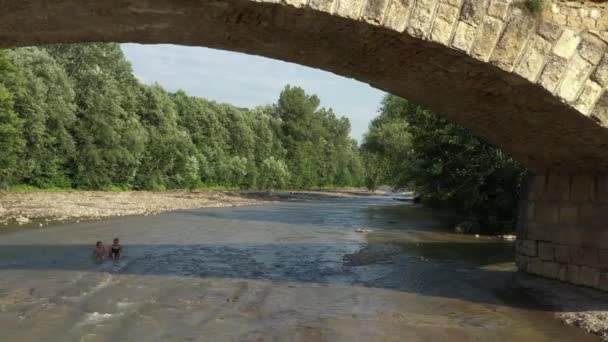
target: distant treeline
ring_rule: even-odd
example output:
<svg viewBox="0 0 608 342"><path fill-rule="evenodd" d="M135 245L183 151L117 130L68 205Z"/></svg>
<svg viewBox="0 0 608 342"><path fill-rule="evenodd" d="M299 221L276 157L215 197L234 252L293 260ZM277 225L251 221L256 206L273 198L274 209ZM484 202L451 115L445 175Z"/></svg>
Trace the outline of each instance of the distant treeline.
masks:
<svg viewBox="0 0 608 342"><path fill-rule="evenodd" d="M183 91L169 93L158 85L147 86L138 81L118 44L78 44L0 50L0 188L23 185L45 188L109 189L115 187L134 189L162 189L219 186L246 188L304 188L360 185L365 177L357 143L349 137L350 124L347 118L338 118L330 109L320 108L319 98L297 87L285 86L276 104L263 106L249 110L190 96ZM203 78L199 82L214 82Z"/></svg>

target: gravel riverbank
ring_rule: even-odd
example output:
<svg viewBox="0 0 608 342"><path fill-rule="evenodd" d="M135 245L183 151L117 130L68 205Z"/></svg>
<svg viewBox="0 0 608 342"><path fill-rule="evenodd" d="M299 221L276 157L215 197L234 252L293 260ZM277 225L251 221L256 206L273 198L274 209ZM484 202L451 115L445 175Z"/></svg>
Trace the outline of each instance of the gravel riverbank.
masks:
<svg viewBox="0 0 608 342"><path fill-rule="evenodd" d="M11 225L17 224L22 225L29 224L44 225L50 223L85 220L93 220L118 216L141 215L151 215L173 210L212 207L220 207L250 205L265 202L261 192L257 195L235 192L213 191L165 191L161 192L139 191L113 192L91 191L71 191L69 192L8 192L0 193L0 224Z"/></svg>
<svg viewBox="0 0 608 342"><path fill-rule="evenodd" d="M363 195L372 193L355 189L340 191L276 191L186 191L182 190L170 191L129 191L121 192L87 191L43 192L0 192L0 225L35 225L42 226L53 223L95 220L111 217L137 215L152 215L174 210L219 207L227 207L251 205L277 201L296 200L310 201L330 197L344 197L359 194Z"/></svg>

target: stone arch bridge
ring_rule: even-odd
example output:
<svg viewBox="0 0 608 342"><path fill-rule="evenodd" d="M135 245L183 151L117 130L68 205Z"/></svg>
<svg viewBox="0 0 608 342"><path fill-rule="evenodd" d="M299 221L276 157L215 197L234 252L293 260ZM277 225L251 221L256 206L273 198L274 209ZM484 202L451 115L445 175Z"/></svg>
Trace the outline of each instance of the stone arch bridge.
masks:
<svg viewBox="0 0 608 342"><path fill-rule="evenodd" d="M543 13L530 13L522 0L106 0L0 0L0 48L41 44L97 41L110 42L171 43L224 49L266 56L322 69L359 80L424 105L469 128L526 165L533 173L521 203L516 262L520 269L547 277L608 290L608 91L608 6L594 1L547 0Z"/></svg>

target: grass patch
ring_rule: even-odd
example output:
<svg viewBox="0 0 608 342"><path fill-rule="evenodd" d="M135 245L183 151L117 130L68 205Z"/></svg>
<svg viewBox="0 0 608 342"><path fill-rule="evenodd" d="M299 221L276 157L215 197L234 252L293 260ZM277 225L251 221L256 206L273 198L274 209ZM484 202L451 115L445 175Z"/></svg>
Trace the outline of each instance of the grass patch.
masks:
<svg viewBox="0 0 608 342"><path fill-rule="evenodd" d="M7 191L12 192L55 192L74 191L75 189L70 188L54 187L50 187L42 188L30 185L27 185L21 184L19 185L13 185L9 187L8 187Z"/></svg>
<svg viewBox="0 0 608 342"><path fill-rule="evenodd" d="M122 192L131 190L129 186L125 185L112 185L102 189L102 191L115 192Z"/></svg>
<svg viewBox="0 0 608 342"><path fill-rule="evenodd" d="M192 190L205 191L235 191L242 190L240 187L236 186L219 185L209 184L198 184L198 185L190 189Z"/></svg>
<svg viewBox="0 0 608 342"><path fill-rule="evenodd" d="M542 13L543 10L545 5L545 1L543 0L526 0L525 5L528 10L533 14L537 15L541 13Z"/></svg>

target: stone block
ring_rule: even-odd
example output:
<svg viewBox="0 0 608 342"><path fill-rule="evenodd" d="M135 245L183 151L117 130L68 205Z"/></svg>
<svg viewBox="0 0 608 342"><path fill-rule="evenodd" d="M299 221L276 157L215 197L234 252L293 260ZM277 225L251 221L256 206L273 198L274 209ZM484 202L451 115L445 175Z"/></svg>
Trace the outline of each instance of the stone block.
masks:
<svg viewBox="0 0 608 342"><path fill-rule="evenodd" d="M488 8L488 14L501 20L505 20L505 19L509 13L509 6L511 2L511 0L491 0L489 5Z"/></svg>
<svg viewBox="0 0 608 342"><path fill-rule="evenodd" d="M575 15L572 16L568 16L567 19L567 26L569 26L569 28L578 29L582 28L583 26L583 19Z"/></svg>
<svg viewBox="0 0 608 342"><path fill-rule="evenodd" d="M576 100L580 91L584 85L593 69L593 64L581 57L580 55L576 54L570 62L562 78L557 94L567 102L572 102Z"/></svg>
<svg viewBox="0 0 608 342"><path fill-rule="evenodd" d="M578 48L578 54L583 58L594 65L598 64L602 58L605 50L606 50L606 43L600 39L592 35L587 34L582 40Z"/></svg>
<svg viewBox="0 0 608 342"><path fill-rule="evenodd" d="M567 281L573 284L580 284L579 277L580 267L576 265L569 264L568 266L567 264Z"/></svg>
<svg viewBox="0 0 608 342"><path fill-rule="evenodd" d="M592 79L598 83L603 87L604 87L608 86L608 54L604 54L597 67L591 77Z"/></svg>
<svg viewBox="0 0 608 342"><path fill-rule="evenodd" d="M583 266L580 268L579 275L579 279L578 279L580 284L590 287L598 287L599 283L600 273L598 269L591 267Z"/></svg>
<svg viewBox="0 0 608 342"><path fill-rule="evenodd" d="M545 190L546 180L546 176L543 174L539 175L534 175L528 176L527 180L527 188L528 194L527 199L532 200L543 199Z"/></svg>
<svg viewBox="0 0 608 342"><path fill-rule="evenodd" d="M495 18L486 15L481 26L477 31L476 36L471 51L471 55L479 60L486 61L488 60L496 44L503 27L503 22Z"/></svg>
<svg viewBox="0 0 608 342"><path fill-rule="evenodd" d="M570 199L570 176L565 174L550 173L547 179L547 183L545 192L548 199L561 201Z"/></svg>
<svg viewBox="0 0 608 342"><path fill-rule="evenodd" d="M507 23L502 35L498 41L490 59L493 64L504 70L509 71L513 70L515 64L520 56L534 26L532 19L527 16L513 16Z"/></svg>
<svg viewBox="0 0 608 342"><path fill-rule="evenodd" d="M545 261L544 263L543 261L542 271L542 275L545 277L553 279L557 279L560 270L560 266L558 263L549 261Z"/></svg>
<svg viewBox="0 0 608 342"><path fill-rule="evenodd" d="M427 37L430 32L434 13L437 6L438 0L417 0L411 14L407 30L408 33L414 37L423 38Z"/></svg>
<svg viewBox="0 0 608 342"><path fill-rule="evenodd" d="M570 246L564 245L555 245L554 248L554 252L555 260L561 263L570 263Z"/></svg>
<svg viewBox="0 0 608 342"><path fill-rule="evenodd" d="M566 26L567 24L567 15L557 14L552 16L553 21L557 24L561 26Z"/></svg>
<svg viewBox="0 0 608 342"><path fill-rule="evenodd" d="M310 0L308 4L308 6L312 8L313 9L324 12L331 12L331 11L333 7L333 1L319 0Z"/></svg>
<svg viewBox="0 0 608 342"><path fill-rule="evenodd" d="M567 29L562 32L553 49L553 53L557 56L566 60L568 60L573 57L582 39L576 32L572 30Z"/></svg>
<svg viewBox="0 0 608 342"><path fill-rule="evenodd" d="M608 272L600 272L597 289L598 288L604 291L608 291Z"/></svg>
<svg viewBox="0 0 608 342"><path fill-rule="evenodd" d="M528 256L517 253L516 253L515 257L515 261L516 265L520 270L524 271L527 269L528 261L529 260Z"/></svg>
<svg viewBox="0 0 608 342"><path fill-rule="evenodd" d="M537 245L537 241L531 240L518 240L516 247L517 247L517 251L518 253L526 256L530 256L534 257L538 255Z"/></svg>
<svg viewBox="0 0 608 342"><path fill-rule="evenodd" d="M558 268L557 279L564 282L568 281L567 280L567 265L562 264L558 264L559 270Z"/></svg>
<svg viewBox="0 0 608 342"><path fill-rule="evenodd" d="M543 275L543 264L542 260L538 258L532 257L533 258L529 258L528 266L526 270L527 272L538 275Z"/></svg>
<svg viewBox="0 0 608 342"><path fill-rule="evenodd" d="M454 36L452 42L452 46L454 48L468 53L470 49L475 37L476 27L462 21L459 21L456 28Z"/></svg>
<svg viewBox="0 0 608 342"><path fill-rule="evenodd" d="M540 223L559 223L559 205L554 202L539 201L535 203L535 222Z"/></svg>
<svg viewBox="0 0 608 342"><path fill-rule="evenodd" d="M579 205L574 203L564 202L563 201L560 205L559 222L561 223L570 224L574 224L578 223L579 219Z"/></svg>
<svg viewBox="0 0 608 342"><path fill-rule="evenodd" d="M578 99L574 102L574 107L582 113L586 115L589 115L593 109L602 91L602 87L597 83L591 80L587 80L580 94Z"/></svg>
<svg viewBox="0 0 608 342"><path fill-rule="evenodd" d="M385 26L399 32L403 32L404 31L408 21L411 8L415 0L391 0L386 10L386 14L383 20L383 26Z"/></svg>
<svg viewBox="0 0 608 342"><path fill-rule="evenodd" d="M591 117L593 118L601 124L608 127L608 92L604 91L600 96L594 108L591 113Z"/></svg>
<svg viewBox="0 0 608 342"><path fill-rule="evenodd" d="M337 0L337 2L334 10L337 15L344 17L354 19L358 19L361 7L363 3L363 0Z"/></svg>
<svg viewBox="0 0 608 342"><path fill-rule="evenodd" d="M599 249L598 252L598 256L599 268L605 269L608 270L608 249Z"/></svg>
<svg viewBox="0 0 608 342"><path fill-rule="evenodd" d="M528 222L526 225L526 234L525 238L530 240L545 241L555 241L558 232L554 224L546 224L534 222Z"/></svg>
<svg viewBox="0 0 608 342"><path fill-rule="evenodd" d="M307 0L286 0L285 2L286 4L294 7L301 8L305 7L307 4Z"/></svg>
<svg viewBox="0 0 608 342"><path fill-rule="evenodd" d="M604 174L596 177L597 186L596 201L600 203L608 204L608 175Z"/></svg>
<svg viewBox="0 0 608 342"><path fill-rule="evenodd" d="M595 29L597 26L597 21L593 19L589 18L584 18L583 21L582 26L587 29Z"/></svg>
<svg viewBox="0 0 608 342"><path fill-rule="evenodd" d="M555 242L558 244L566 245L575 246L582 244L581 238L585 236L581 232L581 228L576 226L560 224L551 231L551 236L547 237L547 240Z"/></svg>
<svg viewBox="0 0 608 342"><path fill-rule="evenodd" d="M446 3L440 3L437 9L437 11L431 32L430 36L431 40L441 43L448 46L453 33L454 27L458 20L459 16L459 8L458 8Z"/></svg>
<svg viewBox="0 0 608 342"><path fill-rule="evenodd" d="M533 35L524 52L518 64L515 69L516 73L532 82L536 82L537 79L544 65L547 54L551 47L551 44L539 35Z"/></svg>
<svg viewBox="0 0 608 342"><path fill-rule="evenodd" d="M594 247L585 247L578 246L574 247L570 247L570 262L573 264L590 267L597 267L599 264L598 249ZM581 235L585 233L584 231L581 231Z"/></svg>
<svg viewBox="0 0 608 342"><path fill-rule="evenodd" d="M551 43L556 41L561 35L563 31L560 26L550 22L546 21L541 21L537 27L537 33Z"/></svg>
<svg viewBox="0 0 608 342"><path fill-rule="evenodd" d="M548 242L544 242L540 241L539 243L538 241L538 254L541 259L545 261L553 261L554 259L554 246L552 243Z"/></svg>
<svg viewBox="0 0 608 342"><path fill-rule="evenodd" d="M603 209L601 204L588 202L586 203L582 203L580 207L580 221L581 225L586 226L591 226L596 219L596 218L600 216L600 211Z"/></svg>
<svg viewBox="0 0 608 342"><path fill-rule="evenodd" d="M608 205L602 205L600 210L598 214L593 218L591 225L592 228L601 233L602 237L608 239L608 209ZM608 246L608 240L604 243Z"/></svg>
<svg viewBox="0 0 608 342"><path fill-rule="evenodd" d="M542 72L539 78L538 83L550 92L554 92L560 79L566 68L568 60L555 55L551 55L548 59Z"/></svg>
<svg viewBox="0 0 608 342"><path fill-rule="evenodd" d="M488 0L464 0L461 10L460 21L467 23L472 26L476 27L480 25L486 12L486 9L488 4Z"/></svg>
<svg viewBox="0 0 608 342"><path fill-rule="evenodd" d="M525 212L526 210L525 216L525 220L531 222L535 220L535 203L530 201L526 203Z"/></svg>
<svg viewBox="0 0 608 342"><path fill-rule="evenodd" d="M488 9L488 14L501 20L504 20L508 14L508 11L511 0L491 0Z"/></svg>
<svg viewBox="0 0 608 342"><path fill-rule="evenodd" d="M594 177L592 175L583 174L579 175L576 175L571 178L571 186L570 199L573 201L589 201L593 200L594 195L595 185Z"/></svg>
<svg viewBox="0 0 608 342"><path fill-rule="evenodd" d="M377 25L381 24L383 18L384 12L386 5L389 0L367 0L363 9L362 14L362 19L371 24L377 24Z"/></svg>

